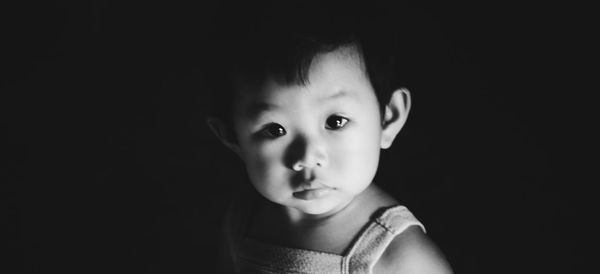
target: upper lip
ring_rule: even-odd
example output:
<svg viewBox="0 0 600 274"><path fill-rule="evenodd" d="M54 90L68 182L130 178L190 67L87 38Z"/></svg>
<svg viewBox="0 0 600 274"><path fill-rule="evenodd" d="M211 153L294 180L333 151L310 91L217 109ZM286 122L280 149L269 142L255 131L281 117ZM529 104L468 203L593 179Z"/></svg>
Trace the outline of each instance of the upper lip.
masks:
<svg viewBox="0 0 600 274"><path fill-rule="evenodd" d="M331 188L331 187L322 183L318 180L312 179L314 180L307 180L307 181L302 183L298 188L298 192L302 191L318 189L327 188Z"/></svg>
<svg viewBox="0 0 600 274"><path fill-rule="evenodd" d="M309 190L327 188L333 188L323 182L322 177L313 170L304 170L293 174L292 178L292 182L294 186L295 191L298 192Z"/></svg>

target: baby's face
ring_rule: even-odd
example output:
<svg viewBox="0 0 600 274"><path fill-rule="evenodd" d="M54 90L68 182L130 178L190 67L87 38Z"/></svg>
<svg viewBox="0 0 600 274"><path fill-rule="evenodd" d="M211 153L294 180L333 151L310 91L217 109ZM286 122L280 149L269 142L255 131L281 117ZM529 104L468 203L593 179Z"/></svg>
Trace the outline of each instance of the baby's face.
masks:
<svg viewBox="0 0 600 274"><path fill-rule="evenodd" d="M332 213L342 208L370 185L378 165L382 132L380 112L376 95L363 69L359 55L352 49L341 49L321 56L314 60L309 73L309 83L305 86L284 86L270 80L258 90L242 90L238 92L234 114L234 128L239 147L239 153L246 166L252 184L264 197L276 203L309 214L323 214Z"/></svg>

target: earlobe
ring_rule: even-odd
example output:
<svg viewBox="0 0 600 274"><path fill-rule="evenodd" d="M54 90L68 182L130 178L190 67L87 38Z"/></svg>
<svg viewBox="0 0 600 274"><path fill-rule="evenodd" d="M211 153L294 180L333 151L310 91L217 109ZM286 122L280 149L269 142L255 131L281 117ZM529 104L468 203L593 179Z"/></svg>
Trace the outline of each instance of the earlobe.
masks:
<svg viewBox="0 0 600 274"><path fill-rule="evenodd" d="M411 99L410 92L404 87L393 92L389 102L386 106L382 124L381 148L386 149L391 146L396 136L400 131L404 125L407 119L411 106Z"/></svg>
<svg viewBox="0 0 600 274"><path fill-rule="evenodd" d="M240 153L240 149L239 146L235 140L231 129L226 126L224 122L217 118L209 117L206 121L209 127L215 136L228 148L235 152L239 157Z"/></svg>

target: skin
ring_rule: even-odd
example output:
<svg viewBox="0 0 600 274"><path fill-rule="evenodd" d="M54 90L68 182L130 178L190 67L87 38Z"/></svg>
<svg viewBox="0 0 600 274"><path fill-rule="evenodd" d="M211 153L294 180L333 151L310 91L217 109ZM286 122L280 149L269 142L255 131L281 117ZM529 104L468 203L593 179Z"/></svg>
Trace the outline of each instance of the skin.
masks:
<svg viewBox="0 0 600 274"><path fill-rule="evenodd" d="M391 97L382 118L377 98L368 78L359 53L354 47L347 47L315 57L309 71L309 84L288 86L279 84L273 79L269 79L258 89L241 88L235 99L234 125L231 129L216 119L209 123L213 130L226 146L235 151L244 162L253 187L267 200L254 217L249 229L249 236L263 241L286 246L342 254L373 213L381 207L398 204L393 198L372 184L379 161L380 150L390 147L395 137L404 124L410 108L410 97L407 90L397 90ZM393 241L393 250L387 251L378 266L378 272L396 268L389 258L401 257L404 246ZM431 246L423 234L413 234L412 243L422 241L425 246ZM421 252L418 254L434 254L435 261L441 260L433 252ZM227 132L233 132L234 138Z"/></svg>
<svg viewBox="0 0 600 274"><path fill-rule="evenodd" d="M318 57L309 72L310 83L305 86L281 86L270 78L261 89L238 93L234 130L239 144L239 155L246 164L247 170L254 187L268 200L286 207L291 218L298 221L308 218L323 218L334 214L349 204L351 200L366 189L374 177L378 164L382 134L379 107L370 83L362 71L359 61L348 52L343 51ZM315 193L302 193L304 188L316 188ZM254 111L248 110L266 104L270 106ZM323 191L327 197L312 199L314 195L320 195Z"/></svg>

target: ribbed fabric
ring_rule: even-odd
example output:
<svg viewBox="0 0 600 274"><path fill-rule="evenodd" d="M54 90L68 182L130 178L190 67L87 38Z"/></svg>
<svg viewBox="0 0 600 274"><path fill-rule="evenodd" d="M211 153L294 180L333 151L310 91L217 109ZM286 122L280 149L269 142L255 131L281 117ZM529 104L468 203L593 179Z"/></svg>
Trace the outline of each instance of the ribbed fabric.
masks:
<svg viewBox="0 0 600 274"><path fill-rule="evenodd" d="M374 266L380 258L387 247L397 235L401 233L409 227L415 225L419 226L425 231L424 227L405 206L398 205L383 209L376 214L357 236L345 255L341 255L315 251L276 246L260 242L247 238L238 238L239 240L231 242L230 248L232 248L234 269L235 273L341 273L345 274L356 273L371 273ZM237 237L232 235L231 240Z"/></svg>

